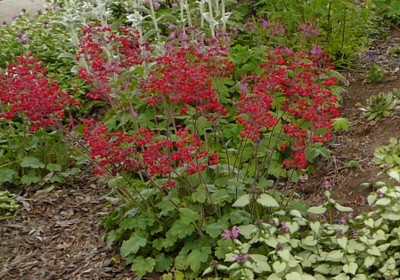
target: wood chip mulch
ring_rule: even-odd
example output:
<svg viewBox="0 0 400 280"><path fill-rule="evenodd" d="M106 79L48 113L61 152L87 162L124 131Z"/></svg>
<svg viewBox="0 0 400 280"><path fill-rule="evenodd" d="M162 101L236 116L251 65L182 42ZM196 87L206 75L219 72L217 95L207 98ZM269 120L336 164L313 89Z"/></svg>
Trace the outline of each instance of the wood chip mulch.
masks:
<svg viewBox="0 0 400 280"><path fill-rule="evenodd" d="M105 204L104 197L110 190L100 184L96 184L95 180L91 183L86 179L84 184L58 186L54 188L38 190L34 192L25 194L21 208L13 218L0 218L0 279L10 280L15 279L33 280L62 279L121 279L126 280L135 278L131 271L119 262L118 248L111 248L106 245L102 237L104 233L101 228L100 222L106 216L109 209Z"/></svg>

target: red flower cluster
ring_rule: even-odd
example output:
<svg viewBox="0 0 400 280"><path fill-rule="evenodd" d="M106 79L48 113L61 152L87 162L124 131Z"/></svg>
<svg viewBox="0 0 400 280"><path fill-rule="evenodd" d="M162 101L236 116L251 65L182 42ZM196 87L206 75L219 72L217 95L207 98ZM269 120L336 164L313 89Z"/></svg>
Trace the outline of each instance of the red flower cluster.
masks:
<svg viewBox="0 0 400 280"><path fill-rule="evenodd" d="M109 27L102 27L98 25L88 25L83 30L84 35L80 40L80 50L77 57L78 60L84 60L87 64L87 68L83 68L79 69L79 76L93 86L88 92L87 97L96 100L105 100L110 101L114 98L110 95L111 89L111 85L116 75L120 75L123 70L135 65L141 65L145 59L146 55L145 53L149 48L148 44L140 44L138 34L126 28L121 28L118 35ZM126 87L129 85L125 84L119 87Z"/></svg>
<svg viewBox="0 0 400 280"><path fill-rule="evenodd" d="M317 142L324 142L331 138L332 119L339 116L338 101L329 88L337 83L335 77L323 78L326 68L321 68L321 56L317 59L312 55L301 52L295 53L287 49L278 48L271 51L267 58L266 62L260 65L261 74L247 77L243 80L243 84L249 84L248 89L244 86L238 105L238 116L237 121L243 125L242 137L253 139L262 138L263 133L280 123L283 127L283 131L290 137L290 141L294 141L292 148L292 158L282 162L288 167L306 168L307 164L304 148L309 144Z"/></svg>
<svg viewBox="0 0 400 280"><path fill-rule="evenodd" d="M9 64L6 72L0 74L0 101L6 106L4 107L5 112L1 113L0 117L11 119L17 115L22 114L28 118L31 123L31 130L35 131L41 127L46 127L54 125L56 121L61 120L64 115L64 108L74 105L79 106L78 102L73 100L68 94L62 91L57 83L52 81L45 76L46 70L43 64L36 58L24 55L14 58L14 62Z"/></svg>
<svg viewBox="0 0 400 280"><path fill-rule="evenodd" d="M167 51L156 60L157 63L148 80L142 83L142 88L145 93L143 97L147 99L147 104L157 107L164 102L171 104L178 109L180 113L185 114L189 106L203 114L209 119L215 119L217 115L226 115L227 111L219 101L216 93L212 86L212 79L215 77L220 77L229 75L232 69L232 64L225 59L226 52L213 48L203 48L203 52L190 45L185 48L173 46L168 46Z"/></svg>
<svg viewBox="0 0 400 280"><path fill-rule="evenodd" d="M203 143L187 129L179 130L176 135L176 139L172 140L164 138L156 139L155 133L145 128L139 129L134 135L130 135L120 132L109 132L104 124L97 125L94 119L84 121L85 126L84 131L85 135L85 139L91 148L91 156L98 161L101 166L110 167L114 174L119 172L136 173L140 173L150 177L158 177L156 176L168 177L179 168L185 168L188 175L203 171L209 166L214 165L218 163L218 158L216 154L210 154L206 151L202 149ZM170 178L163 186L165 187L174 185L174 181ZM95 171L101 173L100 168Z"/></svg>

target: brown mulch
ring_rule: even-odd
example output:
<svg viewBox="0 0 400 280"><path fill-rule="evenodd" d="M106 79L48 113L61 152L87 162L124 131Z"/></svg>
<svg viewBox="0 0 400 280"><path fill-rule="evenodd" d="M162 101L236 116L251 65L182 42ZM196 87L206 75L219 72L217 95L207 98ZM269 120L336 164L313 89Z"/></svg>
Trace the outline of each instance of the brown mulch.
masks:
<svg viewBox="0 0 400 280"><path fill-rule="evenodd" d="M105 206L104 196L110 191L104 185L97 183L94 179L88 178L82 183L60 186L53 188L44 189L24 195L22 208L14 217L0 220L0 279L22 279L26 280L63 279L135 279L128 267L124 267L119 259L118 249L108 247L102 237L103 233L99 223L107 214L109 208Z"/></svg>

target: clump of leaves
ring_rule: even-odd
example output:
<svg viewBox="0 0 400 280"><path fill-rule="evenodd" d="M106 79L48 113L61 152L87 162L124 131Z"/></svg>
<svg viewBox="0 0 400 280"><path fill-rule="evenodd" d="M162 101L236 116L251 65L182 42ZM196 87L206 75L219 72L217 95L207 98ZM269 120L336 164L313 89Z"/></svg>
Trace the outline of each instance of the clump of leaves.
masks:
<svg viewBox="0 0 400 280"><path fill-rule="evenodd" d="M374 160L373 160L375 164L381 166L381 167L390 168L400 167L400 144L398 139L391 137L388 145L378 147L375 151L374 154Z"/></svg>
<svg viewBox="0 0 400 280"><path fill-rule="evenodd" d="M240 234L226 238L225 234L218 244L230 248L225 256L225 262L209 267L204 273L217 272L229 273L229 279L394 279L400 275L396 265L399 255L400 210L399 206L400 186L393 186L380 182L380 188L369 195L367 200L372 210L353 219L349 213L351 209L337 204L331 197L329 189L324 191L326 201L323 206L311 207L304 213L290 207L284 210L278 209L270 214L267 222L262 220L252 224L238 226ZM322 215L326 215L334 207L341 215L340 223L335 223L330 220L323 222ZM393 172L392 178L399 182L399 176L398 171L396 176Z"/></svg>
<svg viewBox="0 0 400 280"><path fill-rule="evenodd" d="M9 191L0 191L0 213L6 214L7 215L12 213L18 210L19 208L19 206L17 202L13 196Z"/></svg>
<svg viewBox="0 0 400 280"><path fill-rule="evenodd" d="M377 63L373 63L369 68L366 74L365 83L368 83L379 82L383 81L385 77L385 73L381 66L380 67Z"/></svg>
<svg viewBox="0 0 400 280"><path fill-rule="evenodd" d="M360 109L363 113L363 116L366 117L369 121L373 120L377 121L390 116L396 112L400 109L400 103L395 91L384 93L380 93L371 97L367 99L367 106Z"/></svg>

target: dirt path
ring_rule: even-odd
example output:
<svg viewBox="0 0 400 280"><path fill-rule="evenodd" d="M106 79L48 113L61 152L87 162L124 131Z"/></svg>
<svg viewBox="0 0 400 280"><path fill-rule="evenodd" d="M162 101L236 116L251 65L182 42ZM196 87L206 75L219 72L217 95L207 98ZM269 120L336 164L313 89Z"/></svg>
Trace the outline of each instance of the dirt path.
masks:
<svg viewBox="0 0 400 280"><path fill-rule="evenodd" d="M20 13L22 9L26 9L27 12L33 14L37 13L38 10L43 8L44 2L44 0L0 0L0 23L7 22L5 23L9 23L12 21L12 17L17 15Z"/></svg>

